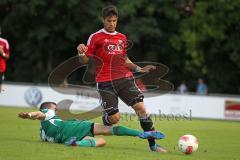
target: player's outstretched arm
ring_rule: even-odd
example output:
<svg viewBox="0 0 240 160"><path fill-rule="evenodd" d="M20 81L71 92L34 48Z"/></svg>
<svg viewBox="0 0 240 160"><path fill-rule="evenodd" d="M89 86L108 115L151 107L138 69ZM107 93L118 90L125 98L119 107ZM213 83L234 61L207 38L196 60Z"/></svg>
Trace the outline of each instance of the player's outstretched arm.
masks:
<svg viewBox="0 0 240 160"><path fill-rule="evenodd" d="M8 58L9 60L9 54L6 54L4 51L2 46L0 46L0 56L7 60Z"/></svg>
<svg viewBox="0 0 240 160"><path fill-rule="evenodd" d="M125 62L128 68L133 71L136 71L141 69L141 67L135 64L127 57L126 58Z"/></svg>
<svg viewBox="0 0 240 160"><path fill-rule="evenodd" d="M141 73L150 72L148 71L152 70L156 69L156 66L151 65L147 65L143 67L141 67L135 64L127 57L126 60L126 64L128 67L130 69L135 72L143 72Z"/></svg>
<svg viewBox="0 0 240 160"><path fill-rule="evenodd" d="M46 116L45 115L45 114L39 111L35 111L37 112L22 112L18 114L19 117L23 119L29 119L33 120L37 119L40 120L44 120Z"/></svg>

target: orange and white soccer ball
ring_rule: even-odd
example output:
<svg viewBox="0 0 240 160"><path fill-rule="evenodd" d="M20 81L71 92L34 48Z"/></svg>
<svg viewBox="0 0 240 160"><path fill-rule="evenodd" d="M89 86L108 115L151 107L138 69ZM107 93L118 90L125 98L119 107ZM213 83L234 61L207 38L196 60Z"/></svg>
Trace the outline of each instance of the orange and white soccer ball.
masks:
<svg viewBox="0 0 240 160"><path fill-rule="evenodd" d="M180 137L178 144L179 150L184 153L187 154L191 154L191 153L196 151L198 148L198 142L197 138L192 135L182 135L184 136Z"/></svg>

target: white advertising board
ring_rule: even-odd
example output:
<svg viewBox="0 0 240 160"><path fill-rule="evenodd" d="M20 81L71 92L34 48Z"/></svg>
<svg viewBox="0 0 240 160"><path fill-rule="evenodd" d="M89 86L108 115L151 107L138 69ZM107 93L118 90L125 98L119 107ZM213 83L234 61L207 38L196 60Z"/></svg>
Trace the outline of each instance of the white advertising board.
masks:
<svg viewBox="0 0 240 160"><path fill-rule="evenodd" d="M228 119L239 120L239 114L235 114L231 118L226 112L226 101L228 102L232 101L240 103L240 98L204 96L190 95L164 94L166 95L159 95L161 96L149 97L144 99L149 114L166 115L176 115L189 117L196 118L221 119ZM101 104L98 98L93 98L92 94L97 94L97 91L93 92L85 93L89 90L83 90L84 94L76 92L76 94L70 95L59 93L55 91L51 88L47 86L21 85L5 84L4 87L5 91L0 94L0 105L5 106L24 107L39 106L41 102L48 101L53 101L57 103L65 99L73 100L73 103L70 109L91 110L95 108ZM120 100L119 106L120 112L127 113L134 113L133 109L127 106ZM231 116L234 111L231 107L229 112L228 110L227 113L231 112Z"/></svg>

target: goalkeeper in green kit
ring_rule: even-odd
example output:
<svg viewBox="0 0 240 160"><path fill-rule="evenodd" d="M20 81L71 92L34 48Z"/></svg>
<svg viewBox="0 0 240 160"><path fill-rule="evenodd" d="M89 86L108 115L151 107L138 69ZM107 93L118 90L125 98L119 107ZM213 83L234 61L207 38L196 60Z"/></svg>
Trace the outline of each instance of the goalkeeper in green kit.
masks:
<svg viewBox="0 0 240 160"><path fill-rule="evenodd" d="M56 103L52 102L43 102L40 107L40 111L32 112L22 112L17 115L21 118L26 119L36 120L35 119L41 120L40 135L41 139L44 141L56 143L63 143L69 146L93 147L100 147L105 145L106 141L102 138L92 138L96 135L106 135L123 136L127 136L138 137L144 139L160 139L164 138L164 134L158 131L148 131L144 132L132 129L127 127L121 126L106 126L95 123L91 121L81 120L63 120L56 114L57 107Z"/></svg>

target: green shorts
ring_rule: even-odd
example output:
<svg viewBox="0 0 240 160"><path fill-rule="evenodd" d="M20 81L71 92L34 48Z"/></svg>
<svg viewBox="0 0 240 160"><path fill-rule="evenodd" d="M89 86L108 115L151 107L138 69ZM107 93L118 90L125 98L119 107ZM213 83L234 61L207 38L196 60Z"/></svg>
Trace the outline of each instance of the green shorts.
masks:
<svg viewBox="0 0 240 160"><path fill-rule="evenodd" d="M87 136L94 137L93 131L94 127L94 122L90 121L82 120L69 120L67 121L66 121L63 128L61 132L61 142L63 143L73 137L76 137L77 141L79 141L83 139L83 138Z"/></svg>

